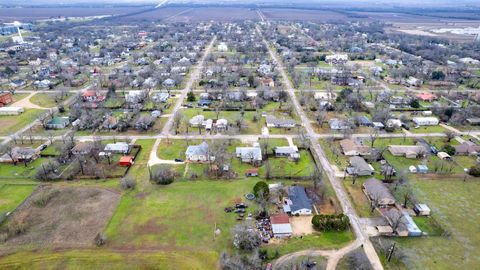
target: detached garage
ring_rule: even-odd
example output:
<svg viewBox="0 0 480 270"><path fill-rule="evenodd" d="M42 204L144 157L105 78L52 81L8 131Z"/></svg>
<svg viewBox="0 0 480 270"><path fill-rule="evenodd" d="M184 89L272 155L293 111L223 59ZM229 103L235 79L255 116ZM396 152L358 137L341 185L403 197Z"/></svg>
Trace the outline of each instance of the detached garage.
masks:
<svg viewBox="0 0 480 270"><path fill-rule="evenodd" d="M272 231L275 237L280 238L289 237L292 235L293 231L291 225L289 221L289 216L286 214L276 214L278 215L274 215L270 216L270 220L272 228Z"/></svg>

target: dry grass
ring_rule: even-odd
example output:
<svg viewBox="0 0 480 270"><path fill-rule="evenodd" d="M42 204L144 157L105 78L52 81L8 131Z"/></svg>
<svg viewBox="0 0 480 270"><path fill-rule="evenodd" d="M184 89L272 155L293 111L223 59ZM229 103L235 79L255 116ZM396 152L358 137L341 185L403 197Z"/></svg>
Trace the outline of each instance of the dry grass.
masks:
<svg viewBox="0 0 480 270"><path fill-rule="evenodd" d="M106 189L97 188L75 187L62 187L44 186L37 189L27 201L16 211L7 224L9 231L13 232L5 243L5 247L21 245L37 245L57 247L84 247L93 246L96 234L103 231L105 225L108 221L113 213L121 195Z"/></svg>

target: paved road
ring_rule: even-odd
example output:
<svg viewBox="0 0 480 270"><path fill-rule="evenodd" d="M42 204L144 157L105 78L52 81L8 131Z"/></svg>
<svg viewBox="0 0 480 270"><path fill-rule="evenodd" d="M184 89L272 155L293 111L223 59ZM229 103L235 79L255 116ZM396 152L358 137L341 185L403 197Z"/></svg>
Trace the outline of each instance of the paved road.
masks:
<svg viewBox="0 0 480 270"><path fill-rule="evenodd" d="M340 258L347 253L363 244L365 252L371 264L374 269L383 269L383 267L378 256L369 239L367 233L362 230L360 226L359 218L350 201L348 196L339 180L335 176L335 172L327 159L323 150L320 146L315 132L312 127L309 119L297 100L294 89L285 71L285 69L281 60L273 50L267 41L263 39L264 44L268 49L270 55L279 68L285 87L292 101L292 103L304 126L310 138L311 146L312 150L317 156L332 186L343 209L343 212L349 217L351 225L357 238L353 243L337 251L336 256L331 257L328 261L327 269L335 269ZM261 30L257 26L257 30L261 35Z"/></svg>
<svg viewBox="0 0 480 270"><path fill-rule="evenodd" d="M172 112L177 112L180 107L185 99L188 93L191 89L195 80L199 78L203 66L206 58L210 53L212 49L217 37L215 35L209 44L206 48L203 55L192 72L187 82L185 87L182 91L180 96L179 96L174 108ZM168 119L162 131L162 135L167 135L170 133L173 123L174 117L174 113L168 118Z"/></svg>

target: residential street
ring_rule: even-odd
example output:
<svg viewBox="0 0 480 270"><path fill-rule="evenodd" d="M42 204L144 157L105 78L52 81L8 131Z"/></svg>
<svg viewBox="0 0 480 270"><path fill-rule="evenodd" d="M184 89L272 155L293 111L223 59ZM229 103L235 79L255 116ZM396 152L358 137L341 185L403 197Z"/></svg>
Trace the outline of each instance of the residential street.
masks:
<svg viewBox="0 0 480 270"><path fill-rule="evenodd" d="M345 215L349 216L350 222L356 236L357 240L339 251L339 256L333 256L328 262L327 269L335 269L339 260L343 255L356 248L362 245L371 264L374 269L384 269L377 254L373 246L368 237L367 233L361 229L359 218L349 199L347 194L339 180L335 177L335 173L331 165L328 161L324 152L319 143L316 135L310 123L310 121L301 107L296 97L294 89L286 73L282 62L275 52L273 50L268 42L264 38L264 42L269 51L271 57L279 68L286 89L291 99L296 111L300 117L305 128L310 138L311 146L326 174L339 200ZM257 27L257 31L261 34L261 30Z"/></svg>

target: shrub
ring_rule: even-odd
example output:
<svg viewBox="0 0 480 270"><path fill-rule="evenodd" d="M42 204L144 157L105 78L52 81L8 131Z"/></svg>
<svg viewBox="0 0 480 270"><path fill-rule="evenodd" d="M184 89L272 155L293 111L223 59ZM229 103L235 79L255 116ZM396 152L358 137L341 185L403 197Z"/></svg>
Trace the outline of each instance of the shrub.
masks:
<svg viewBox="0 0 480 270"><path fill-rule="evenodd" d="M267 183L263 181L260 181L256 183L253 189L253 193L257 198L262 190L263 194L263 195L266 199L269 195L269 190L268 185Z"/></svg>
<svg viewBox="0 0 480 270"><path fill-rule="evenodd" d="M96 245L99 246L101 246L105 244L107 240L107 239L106 235L102 233L98 233L95 238L94 240Z"/></svg>
<svg viewBox="0 0 480 270"><path fill-rule="evenodd" d="M412 99L410 103L410 106L413 108L420 108L421 106L418 100L416 99Z"/></svg>
<svg viewBox="0 0 480 270"><path fill-rule="evenodd" d="M155 169L152 173L151 179L154 183L162 185L168 185L172 183L174 181L175 177L175 172L169 168L167 167L160 167Z"/></svg>
<svg viewBox="0 0 480 270"><path fill-rule="evenodd" d="M27 221L27 216L24 214L18 214L13 217L8 224L8 233L10 236L17 235L24 233L28 229L29 225Z"/></svg>
<svg viewBox="0 0 480 270"><path fill-rule="evenodd" d="M45 191L39 194L32 200L32 204L36 206L37 207L42 208L46 206L52 198L59 194L59 191L57 190L47 190L49 191Z"/></svg>
<svg viewBox="0 0 480 270"><path fill-rule="evenodd" d="M120 180L120 184L121 188L125 190L130 189L134 189L136 185L136 180L130 177L125 177Z"/></svg>
<svg viewBox="0 0 480 270"><path fill-rule="evenodd" d="M195 99L195 93L194 95L193 91L189 91L191 92L188 92L187 97L187 101L191 102L195 101L196 97Z"/></svg>
<svg viewBox="0 0 480 270"><path fill-rule="evenodd" d="M319 230L320 231L343 231L349 228L349 220L347 216L343 214L334 214L332 215L315 215L312 219L312 223L315 229Z"/></svg>
<svg viewBox="0 0 480 270"><path fill-rule="evenodd" d="M475 165L470 168L468 173L472 176L477 177L479 177L480 175L480 165Z"/></svg>
<svg viewBox="0 0 480 270"><path fill-rule="evenodd" d="M454 155L456 151L455 152L455 148L451 145L449 144L445 144L442 149L443 152L445 152L450 155Z"/></svg>

